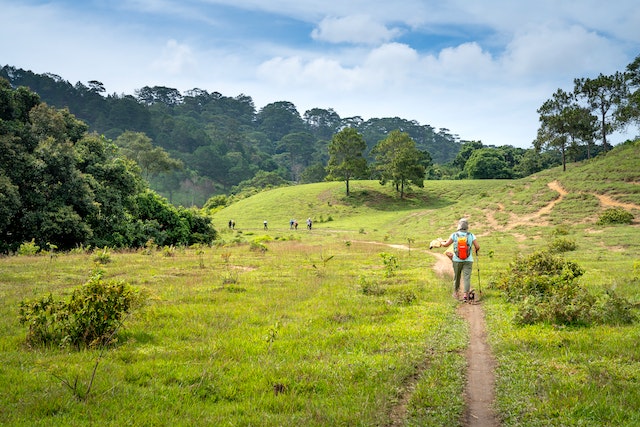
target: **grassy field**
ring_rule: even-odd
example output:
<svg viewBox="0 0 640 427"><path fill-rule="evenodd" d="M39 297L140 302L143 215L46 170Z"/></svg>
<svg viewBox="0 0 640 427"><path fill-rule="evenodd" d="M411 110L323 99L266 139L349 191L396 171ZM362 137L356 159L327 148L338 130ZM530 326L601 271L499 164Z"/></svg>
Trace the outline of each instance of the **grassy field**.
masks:
<svg viewBox="0 0 640 427"><path fill-rule="evenodd" d="M571 327L544 324L517 326L513 323L514 309L492 285L516 255L547 247L559 230L578 247L565 255L587 271L580 282L595 293L611 288L638 306L640 278L640 144L621 146L605 157L515 181L430 181L400 201L390 188L373 181L353 181L351 198L344 197L344 183L322 183L272 190L241 201L216 213L213 218L222 235L218 243L208 248L161 248L131 252L110 252L103 268L106 278L123 279L148 295L147 304L127 319L116 344L102 355L99 350L31 349L25 345L26 328L18 323L19 302L50 294L63 299L88 279L95 266L96 254L89 251L51 256L16 256L0 258L0 352L0 426L118 425L339 426L453 426L462 424L468 328L456 312L449 281L432 270L436 259L427 244L435 237L448 237L460 216L467 216L482 246L478 272L474 271L474 286L482 290L489 340L497 362L495 410L504 426L640 426L640 325ZM625 204L635 217L633 225L596 225L598 218L611 202ZM78 399L65 382L86 391L97 366L87 399ZM561 194L547 185L556 181L567 193ZM289 219L298 219L299 230L289 230ZM313 230L306 230L305 218L314 218ZM226 228L229 218L236 220L236 230ZM269 231L262 230L263 221L268 219Z"/></svg>

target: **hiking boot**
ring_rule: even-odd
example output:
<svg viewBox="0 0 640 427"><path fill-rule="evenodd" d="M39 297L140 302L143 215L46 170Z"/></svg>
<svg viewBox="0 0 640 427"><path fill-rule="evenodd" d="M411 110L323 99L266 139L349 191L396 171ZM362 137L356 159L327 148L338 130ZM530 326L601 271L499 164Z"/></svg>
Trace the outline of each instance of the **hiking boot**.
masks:
<svg viewBox="0 0 640 427"><path fill-rule="evenodd" d="M467 302L468 300L468 294L466 291L463 295L463 302Z"/></svg>

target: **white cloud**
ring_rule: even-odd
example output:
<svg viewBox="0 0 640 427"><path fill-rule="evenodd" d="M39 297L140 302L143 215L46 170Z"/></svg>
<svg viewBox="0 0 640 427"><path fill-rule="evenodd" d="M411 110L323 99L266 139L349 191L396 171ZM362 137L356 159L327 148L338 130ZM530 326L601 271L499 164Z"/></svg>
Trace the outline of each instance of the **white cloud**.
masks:
<svg viewBox="0 0 640 427"><path fill-rule="evenodd" d="M317 28L313 30L311 35L313 39L335 43L350 43L376 45L391 40L400 34L400 30L396 29L389 29L384 25L374 20L369 15L352 15L343 17L325 17L319 24Z"/></svg>
<svg viewBox="0 0 640 427"><path fill-rule="evenodd" d="M196 60L191 48L186 44L179 44L176 40L172 39L166 43L160 58L153 62L152 68L171 75L178 75L188 71L196 65Z"/></svg>
<svg viewBox="0 0 640 427"><path fill-rule="evenodd" d="M505 48L504 65L514 77L557 78L561 76L571 79L577 77L582 77L584 73L607 73L617 70L617 65L624 61L624 54L619 46L596 33L579 26L573 25L562 27L543 26L516 33L511 41Z"/></svg>
<svg viewBox="0 0 640 427"><path fill-rule="evenodd" d="M474 83L478 80L491 79L496 79L498 70L495 62L490 54L482 50L481 46L475 42L470 42L453 47L449 47L441 50L437 56L430 55L425 58L426 73L429 77L434 78L442 79L442 81L457 81L459 85L465 85L465 82Z"/></svg>

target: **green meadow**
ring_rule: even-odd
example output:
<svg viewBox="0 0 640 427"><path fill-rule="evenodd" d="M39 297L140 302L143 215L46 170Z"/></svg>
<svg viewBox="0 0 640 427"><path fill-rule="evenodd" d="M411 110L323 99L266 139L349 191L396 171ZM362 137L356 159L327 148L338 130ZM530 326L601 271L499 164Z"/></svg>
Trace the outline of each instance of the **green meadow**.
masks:
<svg viewBox="0 0 640 427"><path fill-rule="evenodd" d="M513 322L516 309L494 285L517 256L547 248L558 235L575 242L575 249L562 255L585 269L578 282L595 295L612 289L640 310L640 142L618 146L606 156L512 181L425 181L425 188L412 188L402 201L391 188L374 181L351 181L352 196L346 198L344 182L330 182L275 189L239 201L212 214L221 238L208 247L172 248L147 247L136 251L88 250L0 258L0 425L13 426L197 426L463 426L468 326L456 311L458 303L451 298L451 279L434 271L440 249L428 249L431 239L449 236L460 217L466 216L482 247L472 279L487 321L487 338L496 361L495 412L503 426L640 426L640 324L571 326L541 323L521 327ZM31 348L25 342L27 328L18 322L20 302L48 296L63 300L86 281L98 267L108 279L125 280L146 296L146 303L127 317L109 349ZM597 223L602 213L617 204L635 216L631 225ZM288 226L292 217L300 223L296 231ZM314 220L311 231L305 227L308 216ZM236 220L235 230L228 229L228 220Z"/></svg>

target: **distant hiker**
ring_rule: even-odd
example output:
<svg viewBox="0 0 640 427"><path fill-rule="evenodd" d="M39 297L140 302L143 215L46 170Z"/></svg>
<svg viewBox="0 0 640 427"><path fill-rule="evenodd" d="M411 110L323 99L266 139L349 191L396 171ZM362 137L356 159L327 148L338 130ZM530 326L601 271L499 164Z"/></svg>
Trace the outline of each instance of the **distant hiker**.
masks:
<svg viewBox="0 0 640 427"><path fill-rule="evenodd" d="M471 276L473 268L473 264L472 247L477 255L480 247L477 240L473 234L468 231L468 221L465 217L458 221L457 231L453 233L449 239L440 245L444 247L447 247L454 243L452 260L454 273L454 298L459 299L460 282L462 278L464 285L463 301L467 301L469 297Z"/></svg>
<svg viewBox="0 0 640 427"><path fill-rule="evenodd" d="M293 229L293 224L294 226L295 219L291 218L293 219L290 219L290 229Z"/></svg>
<svg viewBox="0 0 640 427"><path fill-rule="evenodd" d="M298 224L297 220L294 220L294 221L293 225L295 230L297 230L298 226Z"/></svg>
<svg viewBox="0 0 640 427"><path fill-rule="evenodd" d="M230 229L232 229L233 221L230 219L228 223L229 230Z"/></svg>
<svg viewBox="0 0 640 427"><path fill-rule="evenodd" d="M307 218L307 220L306 221L308 230L311 230L312 228L312 222L311 218Z"/></svg>
<svg viewBox="0 0 640 427"><path fill-rule="evenodd" d="M235 224L236 226L235 220L232 220L230 221L231 229L235 229Z"/></svg>
<svg viewBox="0 0 640 427"><path fill-rule="evenodd" d="M264 220L263 225L264 223L264 230L268 230L268 224L267 220Z"/></svg>

